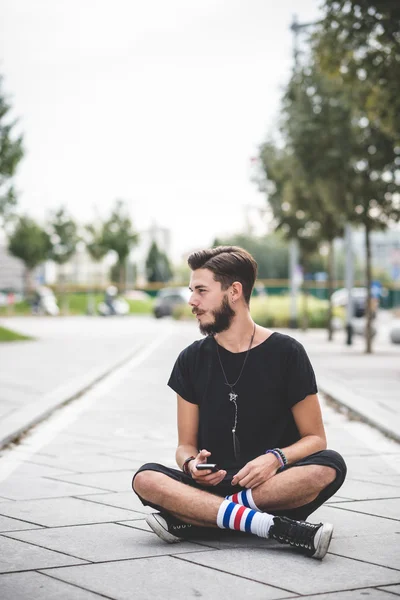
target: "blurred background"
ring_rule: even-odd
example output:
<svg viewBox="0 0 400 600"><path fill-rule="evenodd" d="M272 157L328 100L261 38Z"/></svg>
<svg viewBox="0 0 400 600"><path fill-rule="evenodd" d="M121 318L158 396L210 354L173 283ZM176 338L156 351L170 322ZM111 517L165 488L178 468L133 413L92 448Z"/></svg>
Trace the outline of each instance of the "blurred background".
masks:
<svg viewBox="0 0 400 600"><path fill-rule="evenodd" d="M398 0L283 0L273 5L263 0L201 0L96 1L2 0L0 12L0 317L18 314L127 314L135 312L191 318L184 306L189 275L186 259L193 250L220 244L237 244L249 250L260 264L253 308L258 323L273 327L327 327L330 340L335 329L345 328L349 345L355 332L365 335L367 352L371 352L378 311L384 310L395 320L400 309L400 8Z"/></svg>

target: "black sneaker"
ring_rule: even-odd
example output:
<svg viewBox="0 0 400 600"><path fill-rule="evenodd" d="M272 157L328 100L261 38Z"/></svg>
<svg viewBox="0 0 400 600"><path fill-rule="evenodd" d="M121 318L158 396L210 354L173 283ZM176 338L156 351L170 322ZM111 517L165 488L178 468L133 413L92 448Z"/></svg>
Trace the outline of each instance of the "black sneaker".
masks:
<svg viewBox="0 0 400 600"><path fill-rule="evenodd" d="M273 518L274 523L269 530L269 537L276 540L281 543L288 544L299 549L304 554L311 557L322 560L327 552L332 537L333 527L330 523L325 523L313 524L306 521L296 521L285 517L277 516Z"/></svg>
<svg viewBox="0 0 400 600"><path fill-rule="evenodd" d="M146 522L157 535L167 543L174 543L189 539L199 533L204 528L185 523L165 513L152 513L146 518Z"/></svg>

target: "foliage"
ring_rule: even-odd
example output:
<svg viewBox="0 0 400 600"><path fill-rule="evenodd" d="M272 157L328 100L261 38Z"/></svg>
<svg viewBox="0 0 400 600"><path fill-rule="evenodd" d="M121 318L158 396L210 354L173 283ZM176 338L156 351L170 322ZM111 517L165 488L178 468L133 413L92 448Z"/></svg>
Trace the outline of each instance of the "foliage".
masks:
<svg viewBox="0 0 400 600"><path fill-rule="evenodd" d="M21 216L18 220L15 228L12 234L10 235L8 248L11 254L23 261L27 270L31 271L47 259L51 248L51 242L48 233L41 228L34 220L26 216Z"/></svg>
<svg viewBox="0 0 400 600"><path fill-rule="evenodd" d="M15 126L16 122L8 119L8 114L11 109L10 105L3 94L2 89L3 78L0 75L0 218L5 222L9 218L16 203L16 193L12 185L11 180L15 173L18 165L23 156L23 139L21 135L16 137L12 134Z"/></svg>
<svg viewBox="0 0 400 600"><path fill-rule="evenodd" d="M253 237L242 234L232 235L234 236L214 240L213 246L224 245L234 245L242 247L253 255L258 264L258 279L286 279L288 276L288 246L282 235L278 233L274 233L260 237Z"/></svg>
<svg viewBox="0 0 400 600"><path fill-rule="evenodd" d="M146 262L146 275L148 283L161 282L167 282L171 280L173 274L169 260L166 254L159 250L157 243L153 241L150 247Z"/></svg>
<svg viewBox="0 0 400 600"><path fill-rule="evenodd" d="M76 249L76 245L79 240L77 232L77 224L67 213L65 209L62 207L52 215L48 225L48 230L52 246L48 257L59 265L65 264L75 253Z"/></svg>
<svg viewBox="0 0 400 600"><path fill-rule="evenodd" d="M110 218L104 222L101 236L102 244L109 250L115 251L118 257L118 262L120 274L119 282L122 286L125 282L125 262L131 250L138 242L139 236L133 229L132 222L128 214L125 203L121 200L117 200L115 204Z"/></svg>
<svg viewBox="0 0 400 600"><path fill-rule="evenodd" d="M332 75L341 75L344 84L351 92L354 98L354 106L358 105L370 121L378 122L383 131L399 144L400 140L400 97L399 93L400 71L400 3L395 0L325 0L324 5L325 17L315 37L316 57L324 71Z"/></svg>
<svg viewBox="0 0 400 600"><path fill-rule="evenodd" d="M101 260L105 257L109 250L104 241L103 236L103 232L102 225L92 223L85 226L84 228L86 235L86 240L85 241L87 250L92 259L97 262Z"/></svg>

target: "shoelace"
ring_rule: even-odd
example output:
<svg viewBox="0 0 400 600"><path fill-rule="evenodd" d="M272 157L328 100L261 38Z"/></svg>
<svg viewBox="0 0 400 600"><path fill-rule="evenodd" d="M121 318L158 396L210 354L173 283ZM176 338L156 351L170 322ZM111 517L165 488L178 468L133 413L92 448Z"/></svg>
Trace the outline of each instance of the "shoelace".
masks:
<svg viewBox="0 0 400 600"><path fill-rule="evenodd" d="M313 542L315 534L320 525L313 524L306 522L299 522L290 520L283 517L274 518L274 523L270 533L272 537L281 543L287 543L293 546L311 550L315 550Z"/></svg>

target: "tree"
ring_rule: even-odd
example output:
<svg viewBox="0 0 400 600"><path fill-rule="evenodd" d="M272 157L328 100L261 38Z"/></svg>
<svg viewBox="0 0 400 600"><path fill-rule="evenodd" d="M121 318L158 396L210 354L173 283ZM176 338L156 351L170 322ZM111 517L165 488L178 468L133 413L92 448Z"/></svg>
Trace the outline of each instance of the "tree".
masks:
<svg viewBox="0 0 400 600"><path fill-rule="evenodd" d="M76 245L79 241L79 237L77 231L77 224L66 211L65 208L61 207L52 216L48 224L48 229L52 245L49 258L58 264L63 265L76 253Z"/></svg>
<svg viewBox="0 0 400 600"><path fill-rule="evenodd" d="M6 222L9 218L16 203L16 193L11 182L19 163L23 156L23 140L22 135L16 137L12 134L16 121L9 120L9 112L11 108L2 92L2 84L3 80L0 75L0 221Z"/></svg>
<svg viewBox="0 0 400 600"><path fill-rule="evenodd" d="M32 287L32 282L31 278L33 270L48 258L51 247L51 242L48 233L43 229L34 221L27 216L23 216L18 219L15 229L9 238L8 250L14 256L22 260L25 266L24 289L25 294L29 293Z"/></svg>
<svg viewBox="0 0 400 600"><path fill-rule="evenodd" d="M372 229L385 229L391 222L400 220L400 187L397 182L400 163L400 4L389 0L325 0L326 16L314 38L314 59L320 70L331 80L342 86L350 101L353 145L351 163L351 196L354 212L353 221L364 225L366 245L366 284L368 293L367 310L366 353L372 352L371 268L370 233Z"/></svg>
<svg viewBox="0 0 400 600"><path fill-rule="evenodd" d="M340 75L344 85L348 88L355 99L355 106L359 106L369 120L379 122L382 130L398 143L400 139L400 96L399 92L400 80L400 3L395 0L325 0L324 5L325 16L315 37L315 57L324 72L332 76Z"/></svg>
<svg viewBox="0 0 400 600"><path fill-rule="evenodd" d="M152 283L155 282L168 282L172 277L172 271L169 260L166 254L159 250L157 243L153 241L150 247L146 262L146 273L147 281Z"/></svg>
<svg viewBox="0 0 400 600"><path fill-rule="evenodd" d="M121 288L124 287L126 279L126 261L133 246L137 245L139 238L138 234L133 229L132 222L127 212L126 206L122 200L117 200L115 204L110 218L103 224L102 241L103 245L109 250L114 250L118 256L119 282Z"/></svg>

